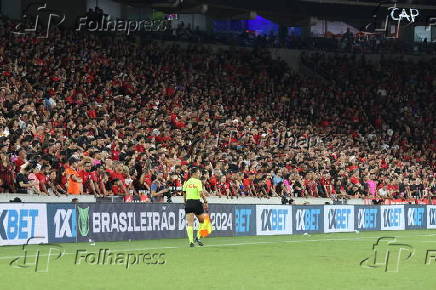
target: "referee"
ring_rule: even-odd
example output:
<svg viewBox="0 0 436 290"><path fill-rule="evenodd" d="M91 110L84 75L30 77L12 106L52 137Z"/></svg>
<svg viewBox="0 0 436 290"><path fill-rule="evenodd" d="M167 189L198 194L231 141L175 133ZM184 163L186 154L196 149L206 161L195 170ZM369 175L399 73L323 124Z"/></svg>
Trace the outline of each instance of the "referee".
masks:
<svg viewBox="0 0 436 290"><path fill-rule="evenodd" d="M189 241L189 246L194 248L193 228L194 220L194 216L196 216L199 222L199 228L195 241L199 246L203 246L203 244L200 240L200 231L204 226L204 220L205 218L204 209L208 210L207 209L207 202L205 197L203 193L203 188L202 183L200 179L201 175L199 168L193 168L191 171L191 178L186 181L183 185L184 198L185 202L186 224L186 228ZM204 203L204 208L202 202L199 200L202 199Z"/></svg>

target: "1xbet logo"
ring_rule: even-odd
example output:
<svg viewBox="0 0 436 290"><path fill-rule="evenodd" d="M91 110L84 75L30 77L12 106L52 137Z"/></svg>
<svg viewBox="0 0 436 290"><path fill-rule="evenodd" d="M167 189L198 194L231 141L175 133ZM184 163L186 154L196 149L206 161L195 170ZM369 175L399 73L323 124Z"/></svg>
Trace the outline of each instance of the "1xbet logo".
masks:
<svg viewBox="0 0 436 290"><path fill-rule="evenodd" d="M372 247L373 252L371 256L365 259L360 262L360 266L367 268L382 268L386 272L398 272L399 268L400 262L408 260L414 255L414 249L410 245L397 243L395 237L380 237Z"/></svg>
<svg viewBox="0 0 436 290"><path fill-rule="evenodd" d="M33 239L40 239L40 237L36 237L32 238L29 238L26 243L22 247L23 255L13 259L9 264L11 267L21 269L30 269L36 272L48 272L49 265L50 263L60 259L64 254L64 249L60 245L54 244L48 244L30 245Z"/></svg>
<svg viewBox="0 0 436 290"><path fill-rule="evenodd" d="M408 208L407 213L407 226L412 227L422 227L424 226L425 216L425 208L421 208Z"/></svg>
<svg viewBox="0 0 436 290"><path fill-rule="evenodd" d="M320 222L321 210L319 209L297 209L296 212L295 218L296 222L296 230L299 231L316 231L320 229Z"/></svg>
<svg viewBox="0 0 436 290"><path fill-rule="evenodd" d="M53 219L55 227L54 228L55 234L55 238L65 238L63 237L73 238L77 236L76 224L76 210L74 209L58 209L55 214Z"/></svg>
<svg viewBox="0 0 436 290"><path fill-rule="evenodd" d="M242 209L236 209L235 214L235 221L236 225L235 228L237 233L247 233L250 231L250 227L251 223L250 224L251 216L253 210L248 208L244 208Z"/></svg>
<svg viewBox="0 0 436 290"><path fill-rule="evenodd" d="M328 212L328 229L331 230L331 229L336 230L343 230L347 229L352 228L353 223L352 218L352 213L351 209L347 208L339 208L337 209L330 209Z"/></svg>
<svg viewBox="0 0 436 290"><path fill-rule="evenodd" d="M264 209L261 214L261 218L262 222L261 227L262 231L281 231L286 230L287 226L287 218L288 214L289 214L287 209Z"/></svg>
<svg viewBox="0 0 436 290"><path fill-rule="evenodd" d="M357 216L356 228L359 230L376 230L377 228L377 221L379 220L378 215L379 217L379 212L378 208L360 208L362 209L358 209Z"/></svg>
<svg viewBox="0 0 436 290"><path fill-rule="evenodd" d="M37 219L39 217L39 213L38 209L22 209L18 210L12 209L6 209L1 211L0 212L0 240L24 240L29 238L34 237L36 229Z"/></svg>
<svg viewBox="0 0 436 290"><path fill-rule="evenodd" d="M17 24L13 33L16 35L23 35L31 33L35 33L38 38L48 38L49 33L50 29L61 24L65 21L66 15L59 11L48 9L46 3L31 3L25 10L22 18L22 23ZM25 27L30 20L28 15L32 15L36 14L33 22L30 27ZM31 13L30 10L36 6L34 5L38 5L35 12Z"/></svg>

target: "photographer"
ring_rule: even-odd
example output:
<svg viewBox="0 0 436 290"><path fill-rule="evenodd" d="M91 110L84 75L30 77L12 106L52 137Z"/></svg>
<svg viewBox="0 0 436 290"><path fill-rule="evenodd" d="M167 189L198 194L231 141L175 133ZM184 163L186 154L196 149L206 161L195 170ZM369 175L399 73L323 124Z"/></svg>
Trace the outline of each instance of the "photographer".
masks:
<svg viewBox="0 0 436 290"><path fill-rule="evenodd" d="M154 202L164 202L164 196L166 196L170 198L170 191L164 179L163 178L163 174L159 172L157 175L153 175L152 178L152 182L150 187L151 193L151 201Z"/></svg>

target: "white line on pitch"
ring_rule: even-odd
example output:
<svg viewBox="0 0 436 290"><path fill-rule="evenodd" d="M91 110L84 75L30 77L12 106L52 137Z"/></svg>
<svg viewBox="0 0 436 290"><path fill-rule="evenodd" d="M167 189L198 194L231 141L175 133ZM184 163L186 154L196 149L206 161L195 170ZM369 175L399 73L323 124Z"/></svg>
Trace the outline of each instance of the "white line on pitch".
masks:
<svg viewBox="0 0 436 290"><path fill-rule="evenodd" d="M380 238L380 236L373 236L371 237L367 237L345 238L339 238L317 239L311 239L303 240L305 239L297 240L275 241L269 241L271 242L266 241L239 243L216 244L210 245L206 245L203 247L219 247L236 246L251 245L266 244L289 243L301 243L312 242L335 241L357 241L361 240L370 239ZM158 247L142 248L128 249L110 250L113 252L144 251L147 250L172 249L187 248L185 247L174 247L169 246L165 247ZM399 236L399 238L413 237L420 236L435 236L436 234L420 234L422 235L406 236ZM3 256L5 257L0 257L0 259L11 259L25 256ZM75 255L76 253L64 253L64 255ZM34 257L37 255L30 255L26 257ZM421 241L424 242L436 242L436 241ZM47 255L39 255L42 256L49 256ZM383 233L388 233L387 231Z"/></svg>
<svg viewBox="0 0 436 290"><path fill-rule="evenodd" d="M202 248L209 247L220 247L237 246L250 245L267 244L290 243L302 243L311 242L334 241L353 241L365 239L373 239L379 237L361 237L357 238L353 238L331 239L327 239L305 240L294 240L262 242L256 242L236 243L220 244L206 245ZM154 247L150 248L145 248L127 249L111 250L111 252L118 252L139 251L151 250L168 249L174 249L187 248L185 247ZM25 256L10 256L8 257L0 257L0 259L11 259ZM78 252L72 253L65 253L62 255L74 255ZM37 255L29 255L26 257L34 257ZM39 255L42 256L49 256L47 255ZM93 249L91 248L90 252ZM99 249L101 248L96 248Z"/></svg>

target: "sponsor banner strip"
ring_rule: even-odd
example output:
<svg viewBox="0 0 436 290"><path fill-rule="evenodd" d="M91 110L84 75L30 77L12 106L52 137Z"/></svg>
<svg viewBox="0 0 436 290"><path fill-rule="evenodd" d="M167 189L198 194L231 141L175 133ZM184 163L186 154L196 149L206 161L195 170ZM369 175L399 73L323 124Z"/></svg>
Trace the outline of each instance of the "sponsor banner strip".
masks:
<svg viewBox="0 0 436 290"><path fill-rule="evenodd" d="M38 204L26 203L0 203L0 245L19 245L29 243L50 243L137 240L171 238L186 238L184 204L88 203L73 204L69 203ZM436 205L407 204L403 205L293 205L250 205L210 204L209 209L213 230L212 236L240 236L304 234L361 231L431 229L436 229ZM198 230L197 221L193 229Z"/></svg>
<svg viewBox="0 0 436 290"><path fill-rule="evenodd" d="M7 245L35 244L44 243L48 243L47 224L47 205L39 203L0 203L0 246Z"/></svg>

